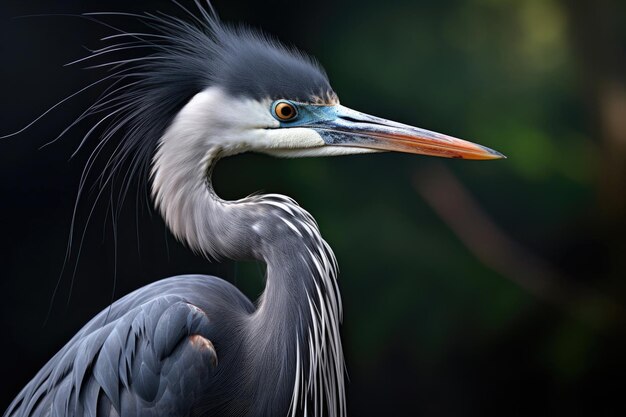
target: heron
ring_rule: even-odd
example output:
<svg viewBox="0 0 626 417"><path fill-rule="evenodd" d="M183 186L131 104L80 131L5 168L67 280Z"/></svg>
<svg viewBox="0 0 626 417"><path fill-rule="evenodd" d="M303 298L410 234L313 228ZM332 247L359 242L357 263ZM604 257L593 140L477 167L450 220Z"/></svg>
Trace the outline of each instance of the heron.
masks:
<svg viewBox="0 0 626 417"><path fill-rule="evenodd" d="M93 152L116 140L109 166L112 174L125 162L130 164L129 177L145 176L154 204L174 237L207 259L256 260L267 265L264 293L253 303L232 284L215 276L197 275L175 276L147 285L113 303L87 323L25 386L3 415L7 417L46 416L196 416L227 417L287 416L346 417L345 369L340 332L342 305L338 283L336 259L313 217L290 197L278 194L255 194L232 202L221 199L213 189L210 175L220 159L249 151L290 158L358 154L391 151L452 158L484 160L504 158L499 152L467 141L359 112L342 105L321 65L310 56L255 29L222 23L210 3L196 3L199 12L189 12L189 18L158 14L122 14L140 19L148 28L145 33L117 31L108 38L119 42L92 52L86 59L103 58L112 72L101 80L108 87L77 121L96 119L85 139L101 124L106 125ZM137 54L130 57L110 58L121 52Z"/></svg>

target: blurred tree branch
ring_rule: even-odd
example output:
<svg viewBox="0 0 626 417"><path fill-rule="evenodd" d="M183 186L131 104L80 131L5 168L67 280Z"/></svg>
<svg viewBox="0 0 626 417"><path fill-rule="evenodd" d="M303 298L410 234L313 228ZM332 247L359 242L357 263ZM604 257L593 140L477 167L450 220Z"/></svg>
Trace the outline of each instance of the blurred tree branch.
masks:
<svg viewBox="0 0 626 417"><path fill-rule="evenodd" d="M578 233L597 235L611 253L611 270L618 278L626 268L626 259L623 255L626 244L622 236L626 230L626 37L626 33L620 25L626 12L626 3L619 0L559 0L568 20L570 39L580 67L590 134L599 146L601 154L596 177L598 194L597 210L578 227ZM622 321L626 316L623 306L610 297L578 283L513 239L495 224L451 171L441 164L434 164L426 175L422 173L414 178L415 187L428 203L474 255L489 267L538 298L557 306L578 318L597 326L609 325L616 319Z"/></svg>
<svg viewBox="0 0 626 417"><path fill-rule="evenodd" d="M417 191L471 252L485 265L522 288L535 297L558 307L575 317L597 328L608 325L617 319L622 321L625 317L623 306L594 290L580 285L562 276L560 272L509 236L492 221L469 192L450 170L440 163L433 163L430 168L424 168L429 172L422 172L414 176L413 182Z"/></svg>

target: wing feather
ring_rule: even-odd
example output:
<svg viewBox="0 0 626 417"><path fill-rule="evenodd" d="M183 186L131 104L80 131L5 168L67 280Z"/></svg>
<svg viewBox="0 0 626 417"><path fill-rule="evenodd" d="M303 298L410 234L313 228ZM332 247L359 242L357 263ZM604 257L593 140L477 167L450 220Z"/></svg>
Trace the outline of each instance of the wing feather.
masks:
<svg viewBox="0 0 626 417"><path fill-rule="evenodd" d="M211 327L208 316L201 309L187 301L184 297L173 295L164 295L152 298L136 306L105 325L87 332L82 331L42 369L40 373L20 394L5 416L61 417L82 416L100 417L127 416L151 416L165 412L169 415L186 415L208 381L217 363L217 355L209 339Z"/></svg>

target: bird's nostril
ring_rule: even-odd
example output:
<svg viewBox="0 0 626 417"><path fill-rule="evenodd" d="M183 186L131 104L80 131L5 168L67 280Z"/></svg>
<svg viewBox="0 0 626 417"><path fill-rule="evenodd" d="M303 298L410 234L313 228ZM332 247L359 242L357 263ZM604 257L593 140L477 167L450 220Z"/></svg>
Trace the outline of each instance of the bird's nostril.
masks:
<svg viewBox="0 0 626 417"><path fill-rule="evenodd" d="M379 125L384 126L384 123L377 122L372 120L365 120L352 117L348 116L339 116L340 119L353 123L366 123L372 125Z"/></svg>

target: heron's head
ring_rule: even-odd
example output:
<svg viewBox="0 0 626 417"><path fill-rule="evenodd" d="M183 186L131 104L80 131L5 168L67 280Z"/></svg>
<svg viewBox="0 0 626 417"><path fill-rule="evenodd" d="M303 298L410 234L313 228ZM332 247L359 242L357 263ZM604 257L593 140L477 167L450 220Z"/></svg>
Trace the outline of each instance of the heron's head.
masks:
<svg viewBox="0 0 626 417"><path fill-rule="evenodd" d="M176 34L182 40L175 43L165 55L165 61L177 59L178 75L185 74L187 79L198 78L198 90L178 113L178 119L186 118L190 128L197 132L203 130L229 154L251 151L286 157L319 156L388 151L395 151L452 158L475 159L502 159L501 154L486 147L438 133L372 116L343 106L330 84L326 73L315 60L296 50L285 46L256 31L228 26L210 17L207 21L208 33L201 28L192 30L188 26ZM160 88L166 89L172 79L164 79ZM162 62L155 62L154 66L163 66Z"/></svg>
<svg viewBox="0 0 626 417"><path fill-rule="evenodd" d="M343 106L331 86L324 70L315 60L293 48L289 48L258 31L224 24L213 15L203 10L203 18L197 26L174 18L165 17L148 23L160 30L147 46L158 44L154 54L129 63L138 68L138 84L130 87L134 107L138 107L137 125L146 126L160 126L165 121L184 119L189 129L196 133L204 131L229 154L251 151L287 157L336 155L371 152L394 151L453 158L476 159L499 159L503 155L483 146L441 134L372 116ZM162 131L151 136L162 136Z"/></svg>
<svg viewBox="0 0 626 417"><path fill-rule="evenodd" d="M189 21L170 16L148 14L137 17L149 27L145 32L122 32L106 38L116 43L104 47L79 61L105 59L103 63L94 66L111 68L110 74L95 84L109 85L97 101L71 126L88 117L98 116L98 121L82 142L100 125L107 126L101 136L104 143L96 146L95 157L100 154L100 149L120 131L122 137L107 165L112 179L128 161L130 174L141 171L147 176L156 154L181 155L178 162L189 164L188 154L197 155L204 151L203 142L220 146L223 155L252 151L285 157L320 156L389 151L394 151L452 158L477 159L496 159L504 157L500 153L470 142L362 113L341 105L324 70L314 59L255 30L227 25L218 19L208 4L208 10L199 5L200 16L193 15ZM163 138L174 130L173 139L165 147Z"/></svg>

